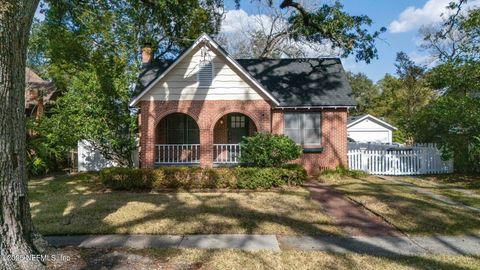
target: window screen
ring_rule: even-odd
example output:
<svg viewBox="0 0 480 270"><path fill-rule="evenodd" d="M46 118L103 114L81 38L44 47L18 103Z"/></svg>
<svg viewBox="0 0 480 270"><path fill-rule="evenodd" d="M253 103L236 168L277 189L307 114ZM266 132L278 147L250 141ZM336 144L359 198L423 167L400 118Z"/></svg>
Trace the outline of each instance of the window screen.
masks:
<svg viewBox="0 0 480 270"><path fill-rule="evenodd" d="M321 113L284 113L284 133L298 144L303 145L321 145Z"/></svg>
<svg viewBox="0 0 480 270"><path fill-rule="evenodd" d="M199 130L197 125L193 119L187 115L181 114L173 114L167 117L167 123L166 130L167 140L167 144L199 144Z"/></svg>

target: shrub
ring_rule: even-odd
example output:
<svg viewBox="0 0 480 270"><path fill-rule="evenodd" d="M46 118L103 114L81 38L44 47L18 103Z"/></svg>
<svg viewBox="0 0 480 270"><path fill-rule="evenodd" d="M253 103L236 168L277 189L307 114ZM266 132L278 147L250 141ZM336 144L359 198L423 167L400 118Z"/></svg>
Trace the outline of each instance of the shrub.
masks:
<svg viewBox="0 0 480 270"><path fill-rule="evenodd" d="M358 170L350 170L344 167L340 166L333 169L327 169L322 171L321 174L322 176L333 177L345 176L355 178L360 178L364 177L368 175L366 172Z"/></svg>
<svg viewBox="0 0 480 270"><path fill-rule="evenodd" d="M273 134L269 133L258 133L250 137L244 137L241 143L241 153L240 160L243 165L255 167L280 167L288 162L299 158L302 152L302 148L296 144L293 140L284 135Z"/></svg>
<svg viewBox="0 0 480 270"><path fill-rule="evenodd" d="M184 167L169 167L154 169L111 168L101 170L100 176L102 183L107 187L117 190L160 190L169 188L178 189L211 188L249 189L277 187L284 185L298 185L304 182L307 177L307 173L303 167L296 165L289 165L289 166L278 168L264 168L248 167L226 168L206 168Z"/></svg>
<svg viewBox="0 0 480 270"><path fill-rule="evenodd" d="M116 190L143 190L152 188L153 176L153 171L150 169L138 169L115 167L103 169L100 173L100 178L103 184L106 186Z"/></svg>

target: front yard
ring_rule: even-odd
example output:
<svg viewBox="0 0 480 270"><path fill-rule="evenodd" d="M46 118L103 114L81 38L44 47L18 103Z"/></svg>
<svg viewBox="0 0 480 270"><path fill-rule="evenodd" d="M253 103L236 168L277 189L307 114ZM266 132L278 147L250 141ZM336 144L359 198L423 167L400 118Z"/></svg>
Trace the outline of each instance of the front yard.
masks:
<svg viewBox="0 0 480 270"><path fill-rule="evenodd" d="M407 181L418 186L426 188L431 191L448 197L469 206L480 208L480 175L470 175L451 174L447 175L437 175L413 177L408 177L404 179Z"/></svg>
<svg viewBox="0 0 480 270"><path fill-rule="evenodd" d="M406 256L382 257L357 254L345 254L322 252L288 251L276 252L267 251L255 252L249 252L237 250L210 250L188 249L151 249L139 250L117 249L76 249L69 248L61 250L61 253L74 259L68 262L50 262L49 267L53 269L161 269L298 269L344 269L348 270L407 269L480 269L480 260L474 257L460 256Z"/></svg>
<svg viewBox="0 0 480 270"><path fill-rule="evenodd" d="M328 177L322 176L320 180L331 187L343 193L351 199L360 204L372 212L380 216L395 226L408 235L430 235L434 234L443 235L480 235L480 217L478 213L449 205L433 199L425 195L416 192L404 186L382 179L378 177L370 176L355 178L345 177ZM480 201L476 199L476 204Z"/></svg>
<svg viewBox="0 0 480 270"><path fill-rule="evenodd" d="M111 192L103 188L98 179L98 174L79 174L71 177L66 176L43 180L30 180L29 185L29 192L33 221L41 233L45 235L80 234L258 234L309 235L342 234L340 230L334 226L329 218L321 212L321 208L318 203L310 199L308 191L302 188L287 188L275 191L255 192L169 192L161 193Z"/></svg>

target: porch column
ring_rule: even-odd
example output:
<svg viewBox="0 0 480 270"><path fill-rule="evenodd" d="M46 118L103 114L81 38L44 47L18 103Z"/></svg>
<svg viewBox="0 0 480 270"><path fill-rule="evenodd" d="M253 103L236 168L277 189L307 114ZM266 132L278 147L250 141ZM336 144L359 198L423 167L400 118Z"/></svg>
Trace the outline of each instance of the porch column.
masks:
<svg viewBox="0 0 480 270"><path fill-rule="evenodd" d="M213 130L209 129L201 129L200 132L200 166L203 167L212 167L213 165L213 140L214 136L213 134Z"/></svg>
<svg viewBox="0 0 480 270"><path fill-rule="evenodd" d="M141 101L140 122L140 157L141 167L146 168L154 167L155 157L155 120L153 116L152 118L154 105L153 102Z"/></svg>

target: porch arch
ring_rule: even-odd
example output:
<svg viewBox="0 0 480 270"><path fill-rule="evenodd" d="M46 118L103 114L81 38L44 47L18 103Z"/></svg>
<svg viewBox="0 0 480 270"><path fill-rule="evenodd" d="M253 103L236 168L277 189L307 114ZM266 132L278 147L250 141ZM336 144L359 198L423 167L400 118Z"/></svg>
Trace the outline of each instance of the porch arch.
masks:
<svg viewBox="0 0 480 270"><path fill-rule="evenodd" d="M209 129L213 131L218 121L223 117L229 114L234 114L234 113L238 114L242 114L248 117L254 124L257 130L258 131L262 131L262 126L260 125L261 123L257 116L248 111L244 111L237 109L228 109L230 110L225 110L215 115L213 118Z"/></svg>
<svg viewBox="0 0 480 270"><path fill-rule="evenodd" d="M155 126L155 144L200 144L200 129L198 124L196 120L190 115L185 113L179 112L174 112L167 114L160 118L159 119Z"/></svg>

